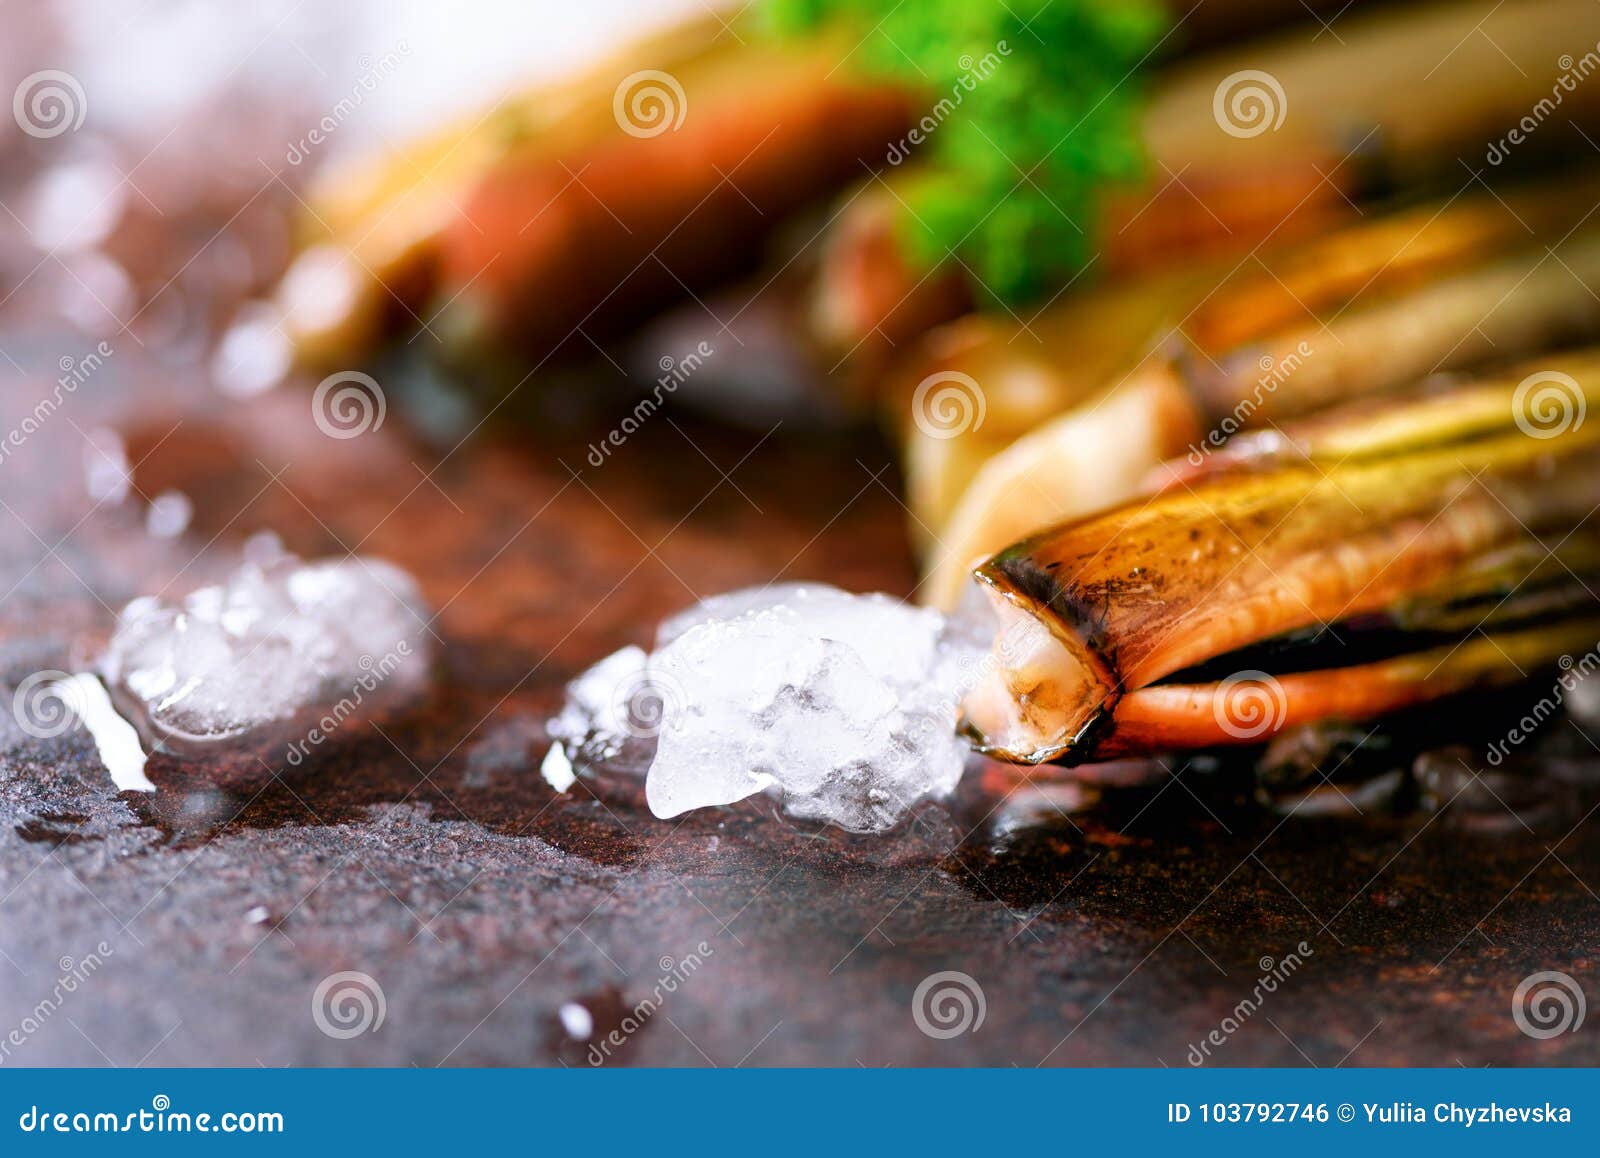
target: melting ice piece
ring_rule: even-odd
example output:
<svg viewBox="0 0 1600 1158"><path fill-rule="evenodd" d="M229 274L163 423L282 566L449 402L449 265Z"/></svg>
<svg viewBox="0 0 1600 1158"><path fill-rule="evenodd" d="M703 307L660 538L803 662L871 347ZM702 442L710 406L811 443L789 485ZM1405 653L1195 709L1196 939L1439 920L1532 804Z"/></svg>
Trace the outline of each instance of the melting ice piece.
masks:
<svg viewBox="0 0 1600 1158"><path fill-rule="evenodd" d="M855 596L824 585L784 585L719 595L662 624L653 655L625 648L573 683L567 711L551 725L554 734L571 735L581 720L590 728L584 752L638 733L627 721L652 720L656 749L646 782L646 797L655 815L668 818L698 807L729 804L769 789L781 794L785 810L798 817L824 820L857 832L891 829L920 799L947 797L961 776L967 749L956 733L959 700L976 675L983 651L946 632L943 616L882 595Z"/></svg>
<svg viewBox="0 0 1600 1158"><path fill-rule="evenodd" d="M270 765L295 764L333 728L409 699L425 684L429 656L426 613L413 579L382 560L356 558L305 563L287 555L265 566L248 562L223 584L199 589L177 604L146 596L126 606L99 666L115 701L152 742L184 755L230 745L260 756Z"/></svg>
<svg viewBox="0 0 1600 1158"><path fill-rule="evenodd" d="M115 711L104 687L93 673L80 673L60 682L56 692L72 709L94 740L101 759L119 792L128 790L152 792L156 789L143 773L147 758L135 729Z"/></svg>
<svg viewBox="0 0 1600 1158"><path fill-rule="evenodd" d="M552 745L541 764L541 776L558 792L566 792L576 780L576 774L565 752L563 743L559 741Z"/></svg>

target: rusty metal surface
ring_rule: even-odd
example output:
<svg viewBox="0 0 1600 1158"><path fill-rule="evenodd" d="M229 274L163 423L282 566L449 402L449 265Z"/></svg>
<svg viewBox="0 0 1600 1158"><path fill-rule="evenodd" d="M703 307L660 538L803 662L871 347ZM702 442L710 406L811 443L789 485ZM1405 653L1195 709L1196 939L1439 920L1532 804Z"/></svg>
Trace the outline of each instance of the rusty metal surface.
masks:
<svg viewBox="0 0 1600 1158"><path fill-rule="evenodd" d="M317 431L303 385L228 405L143 382L115 359L2 470L0 659L8 686L91 645L120 601L140 592L189 587L231 566L246 535L270 527L306 556L360 549L409 567L440 614L439 692L419 714L347 737L290 779L257 784L251 768L151 766L159 796L115 795L82 730L38 741L0 712L0 1031L26 1023L70 959L107 947L102 967L7 1053L6 1064L586 1064L558 1017L564 1002L584 1003L601 1035L654 995L659 1002L609 1059L617 1064L1184 1064L1188 1049L1231 1014L1262 973L1306 941L1301 965L1213 1054L1214 1064L1571 1063L1600 1061L1593 1027L1542 1042L1520 1033L1510 1014L1513 988L1532 971L1560 968L1592 983L1600 942L1600 847L1584 825L1467 834L1439 818L1285 821L1219 792L1195 771L1158 787L1110 792L1097 808L1019 826L981 769L951 812L930 808L905 832L877 840L799 828L755 803L658 822L624 783L555 795L537 775L545 718L568 677L701 594L776 578L815 577L856 589L909 590L912 572L889 450L872 439L719 431L678 413L659 416L596 470L583 450L607 425L608 399L569 423L489 424L447 457L412 436L402 414L361 438L334 441ZM346 1040L324 1034L311 1014L317 984L342 969L370 974L385 994L383 1025ZM982 1027L946 1039L924 1034L912 1012L918 983L944 969L969 974L985 998ZM136 491L127 502L91 509L77 466L84 432L104 420L126 432ZM190 495L197 515L181 540L152 539L142 526L144 498L172 488ZM7 423L32 404L25 374L5 380ZM699 967L664 993L660 983L693 954Z"/></svg>

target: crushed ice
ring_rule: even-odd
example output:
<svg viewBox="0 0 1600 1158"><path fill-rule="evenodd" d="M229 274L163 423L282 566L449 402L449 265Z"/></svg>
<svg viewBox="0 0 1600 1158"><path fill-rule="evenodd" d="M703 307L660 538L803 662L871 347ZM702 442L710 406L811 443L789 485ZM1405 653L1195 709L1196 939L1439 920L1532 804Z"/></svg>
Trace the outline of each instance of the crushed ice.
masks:
<svg viewBox="0 0 1600 1158"><path fill-rule="evenodd" d="M785 811L799 818L823 820L856 832L891 829L918 801L948 797L960 779L968 749L957 733L959 701L977 676L989 643L950 628L941 614L879 594L856 596L826 585L791 584L749 589L709 599L660 625L653 654L631 646L601 661L569 686L567 704L548 730L563 746L559 763L647 768L646 795L653 814L668 818L699 807L730 804L761 792L780 794Z"/></svg>
<svg viewBox="0 0 1600 1158"><path fill-rule="evenodd" d="M413 579L383 560L356 558L303 562L291 556L259 552L222 584L198 589L177 603L151 597L136 599L124 609L99 666L113 700L151 742L181 755L213 751L222 744L258 755L272 767L298 763L335 728L411 698L426 681L429 656L427 614Z"/></svg>

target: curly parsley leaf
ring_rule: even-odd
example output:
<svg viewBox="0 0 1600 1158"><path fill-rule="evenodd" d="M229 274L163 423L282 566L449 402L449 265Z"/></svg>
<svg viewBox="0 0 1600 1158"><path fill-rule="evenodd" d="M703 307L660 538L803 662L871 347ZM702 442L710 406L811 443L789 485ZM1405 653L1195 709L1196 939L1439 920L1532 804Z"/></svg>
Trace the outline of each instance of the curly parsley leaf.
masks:
<svg viewBox="0 0 1600 1158"><path fill-rule="evenodd" d="M1168 14L1155 0L762 0L762 13L780 35L797 35L842 24L861 40L849 59L851 66L907 83L927 94L928 110L911 140L890 149L891 164L900 152L915 152L920 173L908 185L900 225L907 250L926 266L957 258L995 299L1015 303L1053 291L1092 260L1098 204L1107 185L1137 180L1144 168L1139 119L1142 90L1137 68L1168 28Z"/></svg>

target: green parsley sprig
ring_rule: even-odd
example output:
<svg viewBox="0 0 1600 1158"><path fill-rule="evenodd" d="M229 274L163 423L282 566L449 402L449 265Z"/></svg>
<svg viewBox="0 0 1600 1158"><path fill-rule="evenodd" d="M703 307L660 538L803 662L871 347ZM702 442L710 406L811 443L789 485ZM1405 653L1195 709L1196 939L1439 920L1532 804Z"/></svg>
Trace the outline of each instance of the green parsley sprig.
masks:
<svg viewBox="0 0 1600 1158"><path fill-rule="evenodd" d="M908 210L899 216L905 245L914 259L938 265L956 255L992 298L1017 303L1052 291L1082 269L1094 256L1096 212L1107 185L1138 179L1143 170L1138 67L1170 23L1163 7L1152 0L761 0L761 13L780 35L797 35L840 24L862 39L846 64L912 85L927 96L929 112L919 126L913 150L920 173L906 191Z"/></svg>

